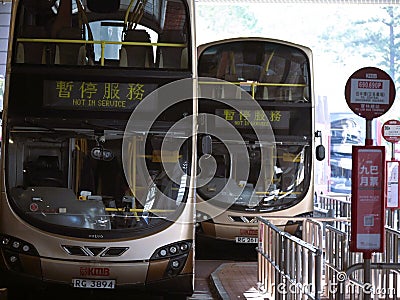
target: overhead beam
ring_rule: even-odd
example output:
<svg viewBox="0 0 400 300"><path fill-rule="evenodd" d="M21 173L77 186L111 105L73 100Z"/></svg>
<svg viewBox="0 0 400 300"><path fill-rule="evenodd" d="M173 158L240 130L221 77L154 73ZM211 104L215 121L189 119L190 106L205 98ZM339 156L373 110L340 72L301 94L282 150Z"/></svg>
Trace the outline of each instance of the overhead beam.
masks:
<svg viewBox="0 0 400 300"><path fill-rule="evenodd" d="M244 3L287 3L310 4L337 4L350 5L364 4L387 5L400 5L400 0L195 0L195 2L200 3Z"/></svg>

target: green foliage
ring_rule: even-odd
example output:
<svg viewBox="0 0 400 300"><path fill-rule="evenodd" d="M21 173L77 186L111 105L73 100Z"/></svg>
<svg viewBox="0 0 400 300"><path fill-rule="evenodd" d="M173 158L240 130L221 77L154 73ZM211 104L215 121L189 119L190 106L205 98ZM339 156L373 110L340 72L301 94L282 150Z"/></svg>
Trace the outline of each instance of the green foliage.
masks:
<svg viewBox="0 0 400 300"><path fill-rule="evenodd" d="M377 9L377 17L373 17L359 20L353 20L345 27L341 26L342 30L336 30L328 29L321 35L321 39L327 41L325 50L333 55L338 62L344 62L348 58L350 53L366 58L373 64L381 68L391 76L396 83L400 78L400 54L397 50L400 44L400 7L396 6L384 6ZM343 55L343 51L338 51L338 49L346 49L347 55Z"/></svg>
<svg viewBox="0 0 400 300"><path fill-rule="evenodd" d="M250 33L259 32L258 20L247 6L230 4L231 5L225 5L213 3L212 4L202 3L196 3L197 31L203 36L210 40L205 41L199 40L199 44L210 41L224 38L248 35Z"/></svg>

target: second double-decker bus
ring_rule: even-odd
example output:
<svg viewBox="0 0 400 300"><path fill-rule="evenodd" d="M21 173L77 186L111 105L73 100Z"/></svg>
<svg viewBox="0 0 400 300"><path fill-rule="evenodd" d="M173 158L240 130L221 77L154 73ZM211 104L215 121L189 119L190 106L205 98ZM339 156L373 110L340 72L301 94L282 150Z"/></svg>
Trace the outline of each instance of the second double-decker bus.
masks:
<svg viewBox="0 0 400 300"><path fill-rule="evenodd" d="M194 189L192 156L195 152L192 128L173 127L175 123L186 117L195 117L196 105L190 88L185 101L173 103L162 89L182 79L192 80L196 74L196 52L194 38L193 1L183 0L15 0L12 9L3 117L3 133L1 163L0 236L0 282L12 292L30 283L34 288L65 287L75 289L135 289L175 297L192 294L194 281L193 208Z"/></svg>
<svg viewBox="0 0 400 300"><path fill-rule="evenodd" d="M309 48L288 42L265 38L234 38L205 44L198 47L199 101L199 113L213 114L220 119L214 123L225 124L226 129L233 127L238 133L237 137L218 131L218 125L208 125L205 135L209 136L208 151L215 161L215 173L208 182L197 188L199 233L213 238L236 241L236 243L257 243L257 216L272 217L303 217L312 215L314 191L313 187L314 161L317 152L319 160L323 158L322 147L316 145L320 138L314 140L314 109L312 53ZM248 176L239 173L248 166ZM291 230L295 233L301 228L294 226ZM222 134L222 138L206 132ZM202 77L215 78L214 82Z"/></svg>

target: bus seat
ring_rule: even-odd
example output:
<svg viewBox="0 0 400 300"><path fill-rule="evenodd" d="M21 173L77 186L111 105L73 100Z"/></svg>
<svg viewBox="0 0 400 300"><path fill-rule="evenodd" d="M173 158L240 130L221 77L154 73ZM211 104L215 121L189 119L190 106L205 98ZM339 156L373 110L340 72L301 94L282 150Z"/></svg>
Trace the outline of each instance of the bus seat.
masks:
<svg viewBox="0 0 400 300"><path fill-rule="evenodd" d="M223 51L220 55L219 63L218 64L216 78L225 80L230 81L237 81L236 69L234 53L231 51Z"/></svg>
<svg viewBox="0 0 400 300"><path fill-rule="evenodd" d="M241 94L240 90L236 84L240 81L238 75L238 63L241 63L237 59L239 56L232 51L223 51L220 55L221 59L217 69L217 78L222 79L226 81L233 83L231 84L226 84L222 85L221 92L221 98L236 99L241 99Z"/></svg>
<svg viewBox="0 0 400 300"><path fill-rule="evenodd" d="M189 57L188 48L186 47L182 49L181 62L181 68L183 69L187 69L189 66L188 61L189 63Z"/></svg>
<svg viewBox="0 0 400 300"><path fill-rule="evenodd" d="M123 45L122 44L120 51L120 66L125 67L139 67L144 68L152 67L154 62L153 55L153 51L152 46ZM124 38L124 42L144 42L149 43L151 42L149 34L144 30L130 30L125 33Z"/></svg>
<svg viewBox="0 0 400 300"><path fill-rule="evenodd" d="M187 47L183 48L182 47L178 47L159 46L157 49L156 60L156 64L161 68L166 68L183 69L188 68L188 51ZM161 43L182 44L186 43L184 36L180 30L167 30L160 34L159 37L158 42Z"/></svg>
<svg viewBox="0 0 400 300"><path fill-rule="evenodd" d="M84 44L74 43L58 43L56 47L55 64L70 65L84 65L86 57L86 48ZM57 39L72 40L82 40L82 32L80 28L64 27L57 34Z"/></svg>
<svg viewBox="0 0 400 300"><path fill-rule="evenodd" d="M16 60L17 63L38 64L42 64L46 63L45 52L46 48L44 43L30 42L20 42L17 47ZM37 38L46 38L47 36L45 28L40 26L26 26L23 30L21 37L22 38L32 39Z"/></svg>
<svg viewBox="0 0 400 300"><path fill-rule="evenodd" d="M305 101L303 100L309 99L308 92L308 90L306 86L297 86L291 88L291 100L296 102L301 101ZM306 84L306 81L303 75L296 74L296 75L290 77L288 80L289 83L298 84Z"/></svg>
<svg viewBox="0 0 400 300"><path fill-rule="evenodd" d="M271 100L292 101L294 102L303 101L308 98L307 93L307 88L304 86L272 86L265 87L267 86L261 86L257 88L256 97L266 100ZM292 76L291 78L287 78L284 83L289 84L305 84L305 79L301 76ZM262 81L268 83L282 83L282 76L278 75L272 75L270 76L265 76Z"/></svg>
<svg viewBox="0 0 400 300"><path fill-rule="evenodd" d="M57 187L61 187L65 186L65 179L62 172L59 167L59 159L57 156L41 155L34 161L30 161L25 163L24 184L26 186L42 186Z"/></svg>

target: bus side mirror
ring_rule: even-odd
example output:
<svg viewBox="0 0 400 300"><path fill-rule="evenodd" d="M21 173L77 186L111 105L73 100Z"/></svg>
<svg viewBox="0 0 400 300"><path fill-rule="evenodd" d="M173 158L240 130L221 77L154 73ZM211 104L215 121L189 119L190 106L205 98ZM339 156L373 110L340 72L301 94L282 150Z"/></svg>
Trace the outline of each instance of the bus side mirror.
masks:
<svg viewBox="0 0 400 300"><path fill-rule="evenodd" d="M325 147L322 145L318 145L316 148L316 159L319 161L321 161L325 159Z"/></svg>
<svg viewBox="0 0 400 300"><path fill-rule="evenodd" d="M211 155L212 153L212 139L210 135L206 135L202 137L201 144L202 154L205 155Z"/></svg>
<svg viewBox="0 0 400 300"><path fill-rule="evenodd" d="M316 130L318 131L315 131L315 137L320 139L320 146L319 144L316 148L316 159L319 161L321 161L325 159L325 148L322 144L322 132L320 130Z"/></svg>

